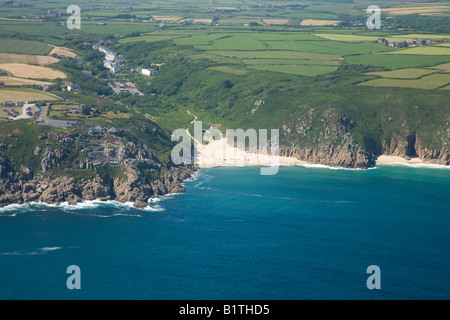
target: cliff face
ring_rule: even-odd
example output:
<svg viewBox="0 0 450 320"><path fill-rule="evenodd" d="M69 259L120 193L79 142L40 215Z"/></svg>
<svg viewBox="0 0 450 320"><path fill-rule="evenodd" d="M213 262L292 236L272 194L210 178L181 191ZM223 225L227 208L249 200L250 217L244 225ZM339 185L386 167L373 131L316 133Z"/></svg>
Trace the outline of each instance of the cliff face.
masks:
<svg viewBox="0 0 450 320"><path fill-rule="evenodd" d="M280 153L283 156L288 156L297 158L304 161L320 164L338 167L359 168L367 168L375 164L373 155L367 152L357 141L353 134L354 124L351 119L335 108L330 108L322 112L311 109L307 114L290 121L284 124L282 134L284 141L291 146L281 148Z"/></svg>
<svg viewBox="0 0 450 320"><path fill-rule="evenodd" d="M394 135L389 141L383 141L383 150L385 155L399 156L406 158L413 158L417 157L428 163L443 165L450 165L450 133L445 136L436 136L443 140L438 143L441 147L434 149L428 148L417 133L406 133L402 135Z"/></svg>
<svg viewBox="0 0 450 320"><path fill-rule="evenodd" d="M22 165L16 173L11 166L9 159L0 154L0 207L12 204L20 204L32 202L41 202L51 204L58 204L66 202L70 204L75 204L82 201L97 200L105 201L110 200L115 200L122 203L132 203L138 208L147 207L150 198L170 193L178 193L183 192L182 182L190 178L195 171L194 167L172 167L162 164L154 154L144 146L138 146L130 141L118 149L120 164L112 167L107 165L95 169L92 163L87 159L71 165L70 169L81 170L86 170L92 175L84 178L77 178L72 176L63 165L60 159L63 152L57 148L48 147L43 150L37 149L32 151L35 157L40 157L40 169L35 173ZM57 171L59 176L54 176ZM120 174L110 174L115 172Z"/></svg>
<svg viewBox="0 0 450 320"><path fill-rule="evenodd" d="M388 138L380 138L375 150L369 150L359 144L355 136L355 124L351 119L336 108L331 107L323 111L311 109L305 114L296 116L284 123L282 134L283 141L280 155L294 157L304 161L338 167L357 168L367 168L375 165L376 158L382 154L410 158L419 158L425 162L443 165L450 165L450 129L437 131L431 134L427 131L417 133L404 122L397 128L397 132L393 134Z"/></svg>
<svg viewBox="0 0 450 320"><path fill-rule="evenodd" d="M34 176L31 180L4 180L0 182L0 207L12 204L20 204L32 202L41 202L51 204L60 204L66 202L70 204L75 204L82 201L97 200L105 201L110 200L115 200L122 203L132 203L138 208L144 208L148 206L148 200L153 197L157 197L169 193L178 193L183 192L182 182L190 178L194 170L188 167L180 167L164 170L158 179L149 183L133 165L128 168L128 179L120 178L115 178L110 181L103 179L98 176L93 179L76 179L69 176L65 176L52 179L39 175Z"/></svg>

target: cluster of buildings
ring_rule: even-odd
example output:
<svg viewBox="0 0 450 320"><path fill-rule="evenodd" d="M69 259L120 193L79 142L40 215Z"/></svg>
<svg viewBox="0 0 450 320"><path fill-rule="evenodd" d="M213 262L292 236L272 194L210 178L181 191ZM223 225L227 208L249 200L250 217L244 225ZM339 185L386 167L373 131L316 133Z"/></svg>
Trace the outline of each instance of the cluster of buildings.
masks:
<svg viewBox="0 0 450 320"><path fill-rule="evenodd" d="M95 166L110 164L120 164L120 152L119 150L122 144L119 137L123 134L120 130L114 127L106 128L100 126L96 126L89 129L88 133L89 137L80 137L79 140L83 147L82 153L84 153L90 162Z"/></svg>
<svg viewBox="0 0 450 320"><path fill-rule="evenodd" d="M82 89L80 85L67 81L64 81L63 83L64 87L67 92L82 93Z"/></svg>
<svg viewBox="0 0 450 320"><path fill-rule="evenodd" d="M114 92L115 94L119 94L123 92L127 92L138 96L145 96L143 95L145 94L140 91L139 90L133 82L127 81L129 82L124 83L120 82L114 82L113 84L109 84L109 85Z"/></svg>
<svg viewBox="0 0 450 320"><path fill-rule="evenodd" d="M404 48L412 46L425 45L430 45L436 43L432 40L430 39L424 39L404 40L396 42L390 42L384 38L380 38L375 41L376 43L385 45L391 47Z"/></svg>
<svg viewBox="0 0 450 320"><path fill-rule="evenodd" d="M121 55L117 55L114 50L111 49L99 44L94 44L93 46L93 50L97 50L105 54L105 58L103 62L105 68L109 69L113 74L121 72L123 72L123 65L125 64L125 60L123 56Z"/></svg>
<svg viewBox="0 0 450 320"><path fill-rule="evenodd" d="M83 105L79 105L72 107L69 112L73 114L82 115L90 115L91 113L92 108L91 106Z"/></svg>
<svg viewBox="0 0 450 320"><path fill-rule="evenodd" d="M4 101L3 104L3 106L8 107L21 107L25 104L23 102L15 101Z"/></svg>

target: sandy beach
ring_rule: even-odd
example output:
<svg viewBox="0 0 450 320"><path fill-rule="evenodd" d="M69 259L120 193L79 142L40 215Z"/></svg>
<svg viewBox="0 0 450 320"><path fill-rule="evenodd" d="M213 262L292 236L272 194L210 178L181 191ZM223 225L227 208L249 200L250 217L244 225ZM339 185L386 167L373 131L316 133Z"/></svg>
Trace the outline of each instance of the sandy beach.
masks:
<svg viewBox="0 0 450 320"><path fill-rule="evenodd" d="M196 164L201 168L225 166L258 166L281 165L312 165L312 164L295 158L260 154L253 152L243 150L239 148L227 145L227 140L225 138L221 140L213 140L206 144L201 145L196 142L196 149L198 150L198 154L196 158Z"/></svg>
<svg viewBox="0 0 450 320"><path fill-rule="evenodd" d="M292 157L276 156L261 154L254 152L246 151L239 148L227 145L227 141L225 137L221 140L212 140L208 143L201 145L196 142L196 148L198 152L196 159L196 163L200 168L204 168L228 166L268 166L272 165L287 166L315 166L318 164L303 161ZM438 165L426 162L418 158L407 159L402 157L397 156L381 155L376 161L376 165L409 165L421 167L435 167L450 168L449 166Z"/></svg>
<svg viewBox="0 0 450 320"><path fill-rule="evenodd" d="M402 157L396 156L381 155L376 161L377 166L378 165L387 164L408 164L412 165L423 164L432 164L430 163L425 162L419 158L412 158L408 160L408 159Z"/></svg>

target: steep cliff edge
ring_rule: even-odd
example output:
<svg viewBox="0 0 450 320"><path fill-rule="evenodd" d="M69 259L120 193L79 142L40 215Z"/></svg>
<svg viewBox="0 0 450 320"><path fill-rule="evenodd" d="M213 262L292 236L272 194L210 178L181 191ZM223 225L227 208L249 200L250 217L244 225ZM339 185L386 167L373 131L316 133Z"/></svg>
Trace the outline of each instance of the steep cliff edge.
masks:
<svg viewBox="0 0 450 320"><path fill-rule="evenodd" d="M31 123L18 121L4 124L0 133L0 207L12 204L20 204L32 202L41 202L51 204L69 203L73 205L82 201L99 200L103 201L114 200L123 203L133 203L136 208L143 208L149 206L148 199L171 193L183 192L182 182L189 179L197 168L190 166L174 166L167 158L167 154L171 149L170 140L158 126L152 129L148 125L132 128L136 131L122 129L120 136L110 134L107 127L96 134L89 133L89 127L75 127L66 129L38 126Z"/></svg>
<svg viewBox="0 0 450 320"><path fill-rule="evenodd" d="M429 145L424 143L421 136L414 132L405 132L401 135L395 134L390 139L384 140L382 144L383 148L383 154L386 155L398 156L409 159L410 158L419 158L428 163L443 165L450 165L450 130L445 134L440 134L433 137L438 140L436 144L437 148L430 148Z"/></svg>
<svg viewBox="0 0 450 320"><path fill-rule="evenodd" d="M291 145L290 147L281 147L280 154L284 156L294 157L303 161L337 167L356 168L367 168L375 164L374 155L366 151L357 141L354 135L354 127L355 125L351 119L340 111L332 107L322 111L312 109L306 114L293 119L283 125L282 138L284 145Z"/></svg>

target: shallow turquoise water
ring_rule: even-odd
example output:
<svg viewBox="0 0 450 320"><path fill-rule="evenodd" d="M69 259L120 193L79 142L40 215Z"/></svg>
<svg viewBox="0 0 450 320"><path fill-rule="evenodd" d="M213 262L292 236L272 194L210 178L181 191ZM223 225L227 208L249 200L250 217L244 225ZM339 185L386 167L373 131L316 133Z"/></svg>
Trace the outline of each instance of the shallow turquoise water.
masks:
<svg viewBox="0 0 450 320"><path fill-rule="evenodd" d="M259 168L219 168L202 170L196 180L186 183L186 193L158 202L156 211L142 211L113 204L93 204L83 209L57 208L35 205L0 210L0 299L296 299L450 299L450 169L424 169L386 166L366 171L320 169L316 168L281 168L277 176L259 176ZM377 264L381 270L381 290L368 290L366 268ZM81 270L81 290L67 290L68 265L78 265Z"/></svg>

